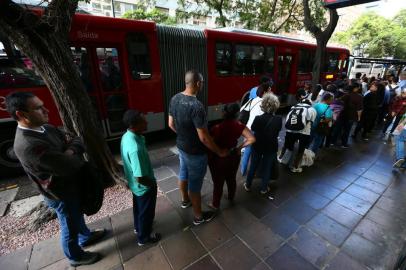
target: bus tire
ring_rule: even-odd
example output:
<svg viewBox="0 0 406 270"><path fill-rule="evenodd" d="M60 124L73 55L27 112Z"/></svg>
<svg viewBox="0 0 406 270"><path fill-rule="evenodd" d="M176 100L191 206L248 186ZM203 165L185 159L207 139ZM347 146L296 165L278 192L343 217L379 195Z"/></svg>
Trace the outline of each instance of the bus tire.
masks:
<svg viewBox="0 0 406 270"><path fill-rule="evenodd" d="M7 130L0 133L0 169L2 176L13 176L18 175L24 173L21 165L15 154L13 149L15 130Z"/></svg>

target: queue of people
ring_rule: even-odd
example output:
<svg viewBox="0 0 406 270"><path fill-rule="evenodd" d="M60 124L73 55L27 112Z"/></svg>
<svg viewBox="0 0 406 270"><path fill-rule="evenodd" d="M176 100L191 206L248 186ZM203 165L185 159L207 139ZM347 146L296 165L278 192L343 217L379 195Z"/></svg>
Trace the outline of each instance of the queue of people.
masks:
<svg viewBox="0 0 406 270"><path fill-rule="evenodd" d="M241 107L237 104L226 104L223 108L223 121L209 129L204 105L196 98L205 80L200 72L192 70L185 74L185 90L172 97L169 108L168 125L177 136L176 143L179 153L179 171L180 209L193 208L193 225L198 226L213 219L220 207L224 184L228 187L227 201L233 203L236 192L236 177L239 166L245 179L244 189L251 193L254 177L261 177L260 194L269 195L271 181L278 178L278 163L286 159L293 173L303 172L302 162L306 154L311 152L317 156L322 147L337 146L340 138L342 148L348 148L348 139L354 126L353 139L357 138L358 133L362 131L362 139L366 140L382 114L383 134L392 134L396 143L396 158L395 167L406 167L404 148L406 140L406 88L402 86L406 80L406 73L401 74L401 83L397 84L394 77L379 81L371 78L363 95L365 77L349 81L343 76L335 82L325 87L318 85L313 92L308 85L296 93L297 104L293 106L284 121L276 112L280 105L278 97L272 93L272 80L262 77L259 85L251 89L248 101ZM106 230L89 230L85 223L81 206L80 183L71 180L80 174L85 162L83 155L85 148L80 138L71 138L58 129L48 124L48 111L42 101L33 94L25 92L15 92L6 97L7 110L18 123L14 148L16 154L29 178L36 183L48 206L55 209L61 228L61 243L64 253L72 266L92 264L100 258L99 253L87 251L83 249L105 237ZM133 198L134 232L137 236L139 246L160 241L161 235L153 230L157 192L157 185L143 135L147 128L147 122L143 114L136 110L129 110L124 114L123 121L128 130L121 138L121 154L126 182ZM210 211L202 211L201 189L208 166L211 172L213 184L213 198L208 204ZM286 131L284 143L279 153L278 138L284 124ZM295 152L296 141L298 146Z"/></svg>

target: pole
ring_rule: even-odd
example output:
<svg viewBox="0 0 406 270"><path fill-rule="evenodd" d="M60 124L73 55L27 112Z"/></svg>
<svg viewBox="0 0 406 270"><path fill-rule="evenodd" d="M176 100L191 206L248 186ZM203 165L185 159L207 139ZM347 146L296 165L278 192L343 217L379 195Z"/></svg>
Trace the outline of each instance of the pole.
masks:
<svg viewBox="0 0 406 270"><path fill-rule="evenodd" d="M113 19L114 17L115 19L115 13L114 0L111 0L112 6Z"/></svg>

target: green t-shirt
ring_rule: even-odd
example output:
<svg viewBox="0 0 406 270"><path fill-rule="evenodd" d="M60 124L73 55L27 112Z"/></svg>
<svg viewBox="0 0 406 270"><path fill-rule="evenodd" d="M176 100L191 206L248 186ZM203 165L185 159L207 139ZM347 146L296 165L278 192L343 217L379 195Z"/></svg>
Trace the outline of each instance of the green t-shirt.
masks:
<svg viewBox="0 0 406 270"><path fill-rule="evenodd" d="M138 177L142 177L146 176L156 181L153 171L147 150L144 136L135 134L134 132L128 130L123 136L121 140L121 156L122 158L125 176L128 182L128 185L131 191L137 196L141 196L148 191L149 187L143 185L139 183L136 179Z"/></svg>

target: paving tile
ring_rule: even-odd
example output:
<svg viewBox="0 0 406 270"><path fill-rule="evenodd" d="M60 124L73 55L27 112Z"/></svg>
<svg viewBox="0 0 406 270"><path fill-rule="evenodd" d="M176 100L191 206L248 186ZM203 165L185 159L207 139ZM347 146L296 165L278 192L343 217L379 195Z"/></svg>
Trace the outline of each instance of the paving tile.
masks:
<svg viewBox="0 0 406 270"><path fill-rule="evenodd" d="M154 174L157 180L157 181L161 181L161 180L169 178L176 175L170 168L166 166L163 166L156 169L154 169Z"/></svg>
<svg viewBox="0 0 406 270"><path fill-rule="evenodd" d="M367 202L356 197L345 192L342 192L334 201L361 215L365 215L369 209L372 205L371 203Z"/></svg>
<svg viewBox="0 0 406 270"><path fill-rule="evenodd" d="M20 188L14 188L10 189L2 190L0 193L0 204L5 203L7 204L8 203L12 202L15 198L19 189Z"/></svg>
<svg viewBox="0 0 406 270"><path fill-rule="evenodd" d="M172 210L174 210L174 208L170 200L165 196L161 196L157 197L157 198L155 214L156 218L159 215L163 214Z"/></svg>
<svg viewBox="0 0 406 270"><path fill-rule="evenodd" d="M386 175L372 171L369 170L362 175L362 176L366 178L374 181L387 186L392 182L393 178L394 177L389 177Z"/></svg>
<svg viewBox="0 0 406 270"><path fill-rule="evenodd" d="M383 196L395 201L405 204L406 204L406 197L405 192L395 188L390 187L384 192Z"/></svg>
<svg viewBox="0 0 406 270"><path fill-rule="evenodd" d="M278 207L282 205L288 201L288 200L294 196L294 194L292 194L292 192L286 189L278 189L274 191L269 192L271 193L269 194L275 199L270 202L275 206Z"/></svg>
<svg viewBox="0 0 406 270"><path fill-rule="evenodd" d="M404 237L398 237L401 236L397 233L386 229L380 225L368 219L363 219L357 227L355 228L354 232L378 245L386 245L387 247L400 245L405 239Z"/></svg>
<svg viewBox="0 0 406 270"><path fill-rule="evenodd" d="M304 202L302 200L294 198L290 200L285 204L281 207L280 211L290 216L299 224L304 224L309 220L318 212Z"/></svg>
<svg viewBox="0 0 406 270"><path fill-rule="evenodd" d="M364 217L347 208L333 201L329 204L329 205L322 210L322 212L339 223L345 226L350 229L353 229L360 220Z"/></svg>
<svg viewBox="0 0 406 270"><path fill-rule="evenodd" d="M253 268L251 269L253 270L271 270L271 269L266 263L262 262L258 264Z"/></svg>
<svg viewBox="0 0 406 270"><path fill-rule="evenodd" d="M386 247L376 245L372 242L354 233L344 242L342 249L345 253L358 261L363 264L373 269L387 269L384 264L385 264L385 260L388 255L388 251ZM393 254L390 256L394 257Z"/></svg>
<svg viewBox="0 0 406 270"><path fill-rule="evenodd" d="M162 180L156 183L158 184L159 189L166 193L166 192L171 191L177 189L178 189L178 178L175 176L173 176L166 179Z"/></svg>
<svg viewBox="0 0 406 270"><path fill-rule="evenodd" d="M203 244L207 250L211 250L217 247L227 241L233 237L233 235L223 223L219 219L215 219L210 222L201 226L195 226L191 228L192 230Z"/></svg>
<svg viewBox="0 0 406 270"><path fill-rule="evenodd" d="M192 223L185 223L179 214L179 212L175 210L171 210L168 212L166 212L156 216L154 226L154 230L157 232L161 233L162 237L165 238L183 229L191 224Z"/></svg>
<svg viewBox="0 0 406 270"><path fill-rule="evenodd" d="M91 228L103 228L108 230L108 234L98 243L86 249L86 250L100 253L101 257L103 258L94 264L85 266L81 266L76 268L78 270L109 270L121 262L119 253L115 239L110 221L110 218L104 218L94 223L89 226Z"/></svg>
<svg viewBox="0 0 406 270"><path fill-rule="evenodd" d="M338 189L343 190L347 188L351 183L351 182L341 178L336 177L338 178L334 178L323 181L328 185L330 185Z"/></svg>
<svg viewBox="0 0 406 270"><path fill-rule="evenodd" d="M212 258L209 255L202 258L202 259L194 263L190 266L185 269L186 270L220 270L220 269L216 264Z"/></svg>
<svg viewBox="0 0 406 270"><path fill-rule="evenodd" d="M366 189L355 184L353 184L351 185L344 191L354 196L371 203L372 204L374 204L376 201L380 196L380 195L367 189Z"/></svg>
<svg viewBox="0 0 406 270"><path fill-rule="evenodd" d="M309 205L313 208L317 210L319 210L325 207L330 201L330 200L313 192L306 190L308 191L303 191L298 194L297 198L303 201Z"/></svg>
<svg viewBox="0 0 406 270"><path fill-rule="evenodd" d="M266 260L266 262L272 269L277 270L291 270L295 269L306 270L313 270L318 269L305 259L295 250L287 244L282 246L282 247Z"/></svg>
<svg viewBox="0 0 406 270"><path fill-rule="evenodd" d="M342 252L339 252L329 263L327 268L325 269L330 270L367 270L367 268L366 267Z"/></svg>
<svg viewBox="0 0 406 270"><path fill-rule="evenodd" d="M404 205L400 205L398 202L386 197L381 197L376 204L376 206L397 216L401 218L405 219L406 215L406 207L405 209Z"/></svg>
<svg viewBox="0 0 406 270"><path fill-rule="evenodd" d="M368 179L363 177L359 177L354 183L358 185L359 186L366 188L376 193L380 194L388 187L379 183Z"/></svg>
<svg viewBox="0 0 406 270"><path fill-rule="evenodd" d="M310 186L309 189L314 192L317 193L322 196L330 199L334 199L340 192L341 194L341 190L338 189L333 187L333 186L321 183L318 182Z"/></svg>
<svg viewBox="0 0 406 270"><path fill-rule="evenodd" d="M178 233L168 238L162 242L162 247L170 263L174 269L182 269L204 255L206 252L202 245L200 244L198 240L190 230L186 230ZM182 254L182 256L178 255Z"/></svg>
<svg viewBox="0 0 406 270"><path fill-rule="evenodd" d="M4 216L5 215L8 208L8 203L0 203L0 217Z"/></svg>
<svg viewBox="0 0 406 270"><path fill-rule="evenodd" d="M276 211L273 211L262 219L261 218L261 222L268 226L272 229L272 231L276 233L280 236L285 239L289 238L292 234L296 232L300 226L294 219L278 210L274 210Z"/></svg>
<svg viewBox="0 0 406 270"><path fill-rule="evenodd" d="M289 245L294 246L300 254L310 262L318 267L323 268L330 259L334 257L338 250L338 249L305 228L301 228L289 241Z"/></svg>
<svg viewBox="0 0 406 270"><path fill-rule="evenodd" d="M351 231L347 228L325 215L321 213L308 222L307 226L314 232L321 236L331 243L338 247L343 243L346 238L350 235Z"/></svg>
<svg viewBox="0 0 406 270"><path fill-rule="evenodd" d="M404 235L406 231L406 219L402 219L384 210L377 207L373 207L368 213L366 217L367 218L377 223L388 232L399 235Z"/></svg>
<svg viewBox="0 0 406 270"><path fill-rule="evenodd" d="M138 270L146 270L153 269L166 270L164 269L170 270L171 268L164 255L160 247L159 246L155 246L138 255L123 263L124 269L127 270L137 269Z"/></svg>
<svg viewBox="0 0 406 270"><path fill-rule="evenodd" d="M237 207L230 208L223 211L221 213L219 217L222 222L223 222L232 233L236 234L249 226L251 223L259 221L257 218L248 211L241 207L235 206Z"/></svg>
<svg viewBox="0 0 406 270"><path fill-rule="evenodd" d="M32 246L30 245L28 246L17 250L9 254L0 256L0 269L4 269L5 270L9 269L16 270L26 270L29 262L32 250Z"/></svg>
<svg viewBox="0 0 406 270"><path fill-rule="evenodd" d="M66 259L63 259L54 263L43 268L40 269L42 270L72 270L76 268L74 267L70 266L69 260L65 258Z"/></svg>
<svg viewBox="0 0 406 270"><path fill-rule="evenodd" d="M243 207L259 219L263 217L268 214L271 210L275 209L275 207L269 199L261 197L256 197L249 200L242 202L241 205Z"/></svg>
<svg viewBox="0 0 406 270"><path fill-rule="evenodd" d="M271 229L262 223L258 222L253 222L249 227L238 234L239 237L253 250L263 259L268 257L279 248L283 241L283 239L272 231Z"/></svg>
<svg viewBox="0 0 406 270"><path fill-rule="evenodd" d="M352 182L361 175L368 169L367 166L363 165L359 166L360 165L353 164L349 165L347 164L338 169L339 171L340 169L340 176L341 176L346 180Z"/></svg>
<svg viewBox="0 0 406 270"><path fill-rule="evenodd" d="M65 258L62 249L60 245L60 241L59 237L55 237L38 243L33 246L31 257L28 269L31 270L39 269L52 264Z"/></svg>
<svg viewBox="0 0 406 270"><path fill-rule="evenodd" d="M224 270L240 270L251 269L255 266L260 263L260 261L251 250L246 247L238 238L234 238L222 246L212 252L212 255Z"/></svg>

